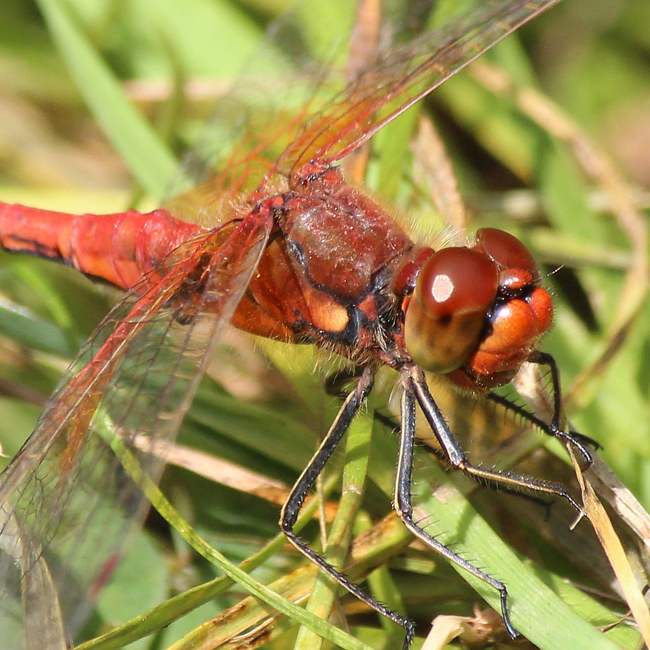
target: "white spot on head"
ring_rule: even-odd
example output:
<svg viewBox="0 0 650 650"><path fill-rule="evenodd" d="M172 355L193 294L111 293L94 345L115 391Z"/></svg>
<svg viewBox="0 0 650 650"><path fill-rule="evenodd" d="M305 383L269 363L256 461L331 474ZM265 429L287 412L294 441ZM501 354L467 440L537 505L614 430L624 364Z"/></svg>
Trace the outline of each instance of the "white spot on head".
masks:
<svg viewBox="0 0 650 650"><path fill-rule="evenodd" d="M435 277L432 287L431 294L435 301L439 303L442 303L449 299L452 294L454 289L454 285L450 277L445 274L440 274Z"/></svg>

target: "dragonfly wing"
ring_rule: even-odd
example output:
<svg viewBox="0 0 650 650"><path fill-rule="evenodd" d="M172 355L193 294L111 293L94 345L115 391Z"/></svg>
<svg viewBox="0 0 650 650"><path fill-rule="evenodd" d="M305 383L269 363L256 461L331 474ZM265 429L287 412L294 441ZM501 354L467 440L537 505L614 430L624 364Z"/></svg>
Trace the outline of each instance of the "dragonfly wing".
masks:
<svg viewBox="0 0 650 650"><path fill-rule="evenodd" d="M333 163L351 153L383 127L495 44L559 0L488 0L478 3L474 10L442 27L426 32L406 45L392 48L368 68L364 70L316 116L304 125L304 129L285 151L278 162L278 171L291 176L311 160Z"/></svg>
<svg viewBox="0 0 650 650"><path fill-rule="evenodd" d="M286 66L287 74L283 80L277 75L251 73L218 102L208 130L187 161L185 172L187 179L200 179L199 185L169 203L169 210L181 218L210 227L212 223L206 221L237 194L245 194L261 187L263 191L278 191L310 160L335 163L356 149L385 125L503 38L560 0L469 0L459 4L467 13L439 19L434 27L402 45L384 44L370 66L357 72L352 81L345 70L344 47L339 36L345 29L324 39L331 44L321 55L301 51L297 64ZM400 27L395 25L391 31L399 39ZM284 32L281 28L274 41L282 40Z"/></svg>
<svg viewBox="0 0 650 650"><path fill-rule="evenodd" d="M140 489L127 474L110 447L110 436L118 436L133 452L145 473L157 481L164 463L152 451L156 442L173 439L188 408L212 350L231 318L257 266L268 237L270 222L251 217L197 237L178 248L146 277L111 311L65 376L24 447L0 477L0 637L9 648L39 650L47 637L47 648L64 647L84 622L94 599L116 565L125 535L147 510ZM34 635L36 621L48 636ZM27 629L27 637L17 638L17 631Z"/></svg>
<svg viewBox="0 0 650 650"><path fill-rule="evenodd" d="M223 200L255 190L263 179L273 168L283 150L294 140L300 129L301 122L318 112L327 100L347 82L340 74L354 18L354 3L337 7L335 21L318 21L318 34L307 34L315 13L323 9L308 0L274 22L258 52L247 61L244 72L227 92L217 100L209 120L185 157L183 169L170 193L171 197L181 195L181 201L172 200L166 207L188 221L206 226L204 206L215 200Z"/></svg>

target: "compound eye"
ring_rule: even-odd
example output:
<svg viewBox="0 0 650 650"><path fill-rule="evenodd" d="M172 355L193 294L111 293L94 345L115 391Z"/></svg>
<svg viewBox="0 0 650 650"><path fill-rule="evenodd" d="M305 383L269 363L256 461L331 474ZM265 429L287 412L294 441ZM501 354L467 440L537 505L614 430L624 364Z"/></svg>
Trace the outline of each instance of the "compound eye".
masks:
<svg viewBox="0 0 650 650"><path fill-rule="evenodd" d="M413 361L426 370L438 373L446 373L458 368L466 362L480 342L488 314L496 297L499 281L499 272L496 264L483 252L466 248L449 247L434 253L424 264L418 276L413 295L406 310L404 335L406 347Z"/></svg>
<svg viewBox="0 0 650 650"><path fill-rule="evenodd" d="M515 237L501 230L492 228L482 228L477 231L474 249L483 252L498 265L500 273L499 285L507 289L518 289L539 280L540 275L536 261L528 249Z"/></svg>

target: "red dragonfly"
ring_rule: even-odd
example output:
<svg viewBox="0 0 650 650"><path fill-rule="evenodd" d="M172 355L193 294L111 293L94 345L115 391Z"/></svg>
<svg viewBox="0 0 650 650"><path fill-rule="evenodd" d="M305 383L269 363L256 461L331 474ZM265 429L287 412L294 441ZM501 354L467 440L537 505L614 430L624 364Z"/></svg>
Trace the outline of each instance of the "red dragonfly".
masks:
<svg viewBox="0 0 650 650"><path fill-rule="evenodd" d="M142 513L142 500L138 486L129 482L99 432L107 417L126 444L136 433L158 441L174 439L213 350L228 325L259 336L326 348L349 360L357 381L316 454L296 483L281 513L281 529L298 549L359 598L406 629L404 648L409 648L415 631L413 622L387 609L334 569L297 536L293 527L310 488L372 389L375 372L384 365L397 370L402 389L401 438L394 506L407 528L424 543L498 590L506 629L514 637L517 633L509 619L507 585L478 569L433 538L414 520L410 494L416 405L422 410L448 462L481 483L563 497L580 509L561 486L471 465L454 437L427 386L426 371L444 375L452 384L483 393L509 382L524 361L550 366L556 395L554 419L545 431L573 445L589 463L585 441L560 429L559 381L552 358L536 350L538 341L551 325L553 308L533 257L515 237L496 229L481 229L471 244L438 250L414 243L381 206L347 183L338 164L386 125L491 46L559 0L501 0L484 3L452 31L425 34L409 44L383 54L326 104L313 101L298 116L280 117L270 128L257 132L253 125L241 135L242 151L235 147L194 191L149 214L71 215L0 203L0 242L5 250L30 253L64 262L127 291L126 296L107 316L57 388L29 440L0 478L0 574L4 592L0 600L0 639L16 620L25 631L24 648L61 647L85 618L84 603L101 588L127 529ZM89 542L75 534L92 517L105 522L103 539ZM162 467L148 453L134 451L147 474L157 479Z"/></svg>

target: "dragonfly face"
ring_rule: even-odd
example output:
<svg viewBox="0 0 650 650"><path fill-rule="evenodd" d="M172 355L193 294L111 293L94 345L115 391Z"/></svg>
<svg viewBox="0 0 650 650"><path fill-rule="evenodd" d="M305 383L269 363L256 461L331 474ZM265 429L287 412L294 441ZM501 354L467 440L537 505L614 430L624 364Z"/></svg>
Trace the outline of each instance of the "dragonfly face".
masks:
<svg viewBox="0 0 650 650"><path fill-rule="evenodd" d="M496 387L510 380L523 361L532 353L538 340L550 327L553 313L550 295L539 285L539 271L529 251L511 235L495 229L481 229L477 234L476 244L468 248L450 247L434 253L426 260L416 279L412 298L409 302L405 320L405 342L410 355L417 364L427 371L448 374L464 385L482 389Z"/></svg>
<svg viewBox="0 0 650 650"><path fill-rule="evenodd" d="M549 365L556 380L554 363L535 349L551 323L553 311L549 295L540 285L540 273L529 251L515 238L497 229L481 229L472 245L439 250L415 244L390 215L362 191L346 183L337 163L485 49L555 1L488 2L466 20L472 34L447 32L439 45L427 33L413 45L391 52L363 71L331 102L302 112L300 120L283 118L266 133L244 132L241 149L222 162L198 189L172 204L176 207L144 215L132 212L101 217L68 215L0 204L0 241L6 250L38 253L70 263L84 273L105 279L130 292L99 329L82 360L66 375L30 440L0 481L4 520L4 569L15 576L17 593L26 577L37 578L44 547L68 561L71 533L66 525L79 519L80 494L93 493L99 499L88 511L116 510L123 525L136 516L133 493L121 490L116 461L107 470L112 478L104 496L96 458L104 458L99 427L108 418L118 432L162 441L174 439L214 347L229 324L256 335L326 348L351 361L360 380L345 400L324 441L294 487L282 511L281 527L294 545L369 606L407 628L405 649L414 635L413 623L372 599L309 548L295 533L295 524L309 488L369 396L377 369L384 364L398 371L403 393L400 453L394 507L410 531L424 543L498 590L507 631L514 636L506 586L445 547L415 522L410 494L416 404L420 407L448 462L482 484L563 497L578 507L563 487L471 465L455 439L428 388L424 370L445 375L456 385L484 393L509 381L524 360ZM583 443L560 431L560 403L556 396L554 417L546 432L571 442L588 463L591 458ZM193 212L196 196L220 197L209 208L210 224ZM119 539L95 550L101 570L113 558ZM102 570L80 578L82 586L103 584ZM161 463L144 461L145 472L157 478ZM55 591L66 588L65 570L55 578ZM61 618L69 618L74 602Z"/></svg>

